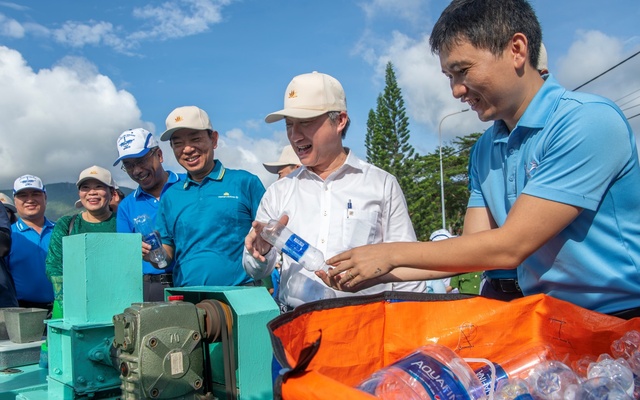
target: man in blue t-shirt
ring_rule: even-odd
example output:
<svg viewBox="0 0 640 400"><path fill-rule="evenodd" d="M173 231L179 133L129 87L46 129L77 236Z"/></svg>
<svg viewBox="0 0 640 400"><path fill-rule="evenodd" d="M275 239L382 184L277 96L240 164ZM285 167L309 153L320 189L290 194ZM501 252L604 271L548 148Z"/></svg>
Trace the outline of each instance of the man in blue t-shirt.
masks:
<svg viewBox="0 0 640 400"><path fill-rule="evenodd" d="M114 166L121 162L121 167L138 186L135 191L120 201L118 207L116 223L118 232L128 233L137 232L133 219L144 214L155 220L161 197L166 190L180 179L176 173L163 169L163 153L152 133L142 128L126 130L118 138L116 142L119 156L115 162ZM173 265L163 269L156 268L149 262L142 260L143 292L143 301L164 301L164 288L171 287Z"/></svg>
<svg viewBox="0 0 640 400"><path fill-rule="evenodd" d="M327 260L337 266L331 275L340 275L340 283L356 286L361 282L389 274L397 279L413 279L445 273L517 268L518 283L524 295L543 293L589 309L625 318L640 317L640 170L634 135L624 115L614 103L599 96L567 91L550 75L541 76L537 69L542 33L535 13L527 0L454 0L442 13L430 36L431 51L439 55L442 70L449 80L453 95L469 105L482 121L494 121L494 125L483 134L471 153L469 173L471 193L462 236L437 243L394 243L357 248Z"/></svg>
<svg viewBox="0 0 640 400"><path fill-rule="evenodd" d="M42 308L51 311L54 298L53 288L46 275L46 268L45 264L54 223L45 217L47 198L46 189L39 177L31 175L23 175L14 181L14 201L17 213L18 219L12 226L12 244L11 251L7 259L7 263L14 282L19 306L29 308Z"/></svg>
<svg viewBox="0 0 640 400"><path fill-rule="evenodd" d="M176 159L187 171L187 176L183 181L170 187L162 197L156 219L156 225L169 258L175 260L173 277L175 286L218 285L222 286L257 285L246 273L242 265L244 238L248 233L265 189L258 177L244 170L226 169L219 160L214 158L214 151L218 144L218 133L213 128L206 112L195 106L178 107L170 113L166 120L167 129L161 136L161 141L170 141Z"/></svg>

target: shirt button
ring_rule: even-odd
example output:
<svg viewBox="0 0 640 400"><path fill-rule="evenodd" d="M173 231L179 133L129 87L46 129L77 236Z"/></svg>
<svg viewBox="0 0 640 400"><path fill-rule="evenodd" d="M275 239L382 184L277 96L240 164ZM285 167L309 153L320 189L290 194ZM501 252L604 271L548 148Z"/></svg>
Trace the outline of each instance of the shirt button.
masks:
<svg viewBox="0 0 640 400"><path fill-rule="evenodd" d="M515 150L512 148L509 149L509 154L511 155L515 153Z"/></svg>
<svg viewBox="0 0 640 400"><path fill-rule="evenodd" d="M321 239L321 243L324 244L325 243L325 239Z"/></svg>
<svg viewBox="0 0 640 400"><path fill-rule="evenodd" d="M513 175L511 176L507 179L511 182L515 181L514 180L514 176Z"/></svg>
<svg viewBox="0 0 640 400"><path fill-rule="evenodd" d="M327 212L326 209L323 213L324 216L327 216Z"/></svg>

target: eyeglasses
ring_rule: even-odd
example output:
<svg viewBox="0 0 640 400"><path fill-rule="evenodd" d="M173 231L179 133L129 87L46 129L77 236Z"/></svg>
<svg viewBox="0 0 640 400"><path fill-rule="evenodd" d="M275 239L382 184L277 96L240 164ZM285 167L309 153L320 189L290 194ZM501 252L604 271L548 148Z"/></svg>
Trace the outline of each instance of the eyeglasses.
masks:
<svg viewBox="0 0 640 400"><path fill-rule="evenodd" d="M121 169L126 172L129 172L134 170L136 166L141 166L146 165L148 161L152 159L157 150L157 148L150 150L145 156L144 156L136 161L128 162L129 163L122 162Z"/></svg>

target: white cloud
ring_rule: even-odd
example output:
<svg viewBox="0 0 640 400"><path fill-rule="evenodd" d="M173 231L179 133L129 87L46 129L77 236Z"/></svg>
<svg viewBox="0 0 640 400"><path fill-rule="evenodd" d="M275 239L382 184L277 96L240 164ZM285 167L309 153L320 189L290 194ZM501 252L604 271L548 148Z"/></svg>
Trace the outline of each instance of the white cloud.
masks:
<svg viewBox="0 0 640 400"><path fill-rule="evenodd" d="M0 188L11 188L16 177L29 173L41 177L45 183L75 182L81 170L95 164L109 169L121 186L134 187L133 183L123 171L112 165L117 156L115 142L120 133L132 127L143 127L155 133L154 125L143 120L135 98L131 93L117 88L109 77L99 73L95 65L85 59L77 57L66 57L51 68L34 71L17 51L0 45L0 85L3 89L3 94L0 98L0 134L4 139L0 143ZM277 159L283 146L288 143L284 132L277 133L273 139L252 139L239 129L234 129L221 134L216 155L227 168L245 169L259 176L266 186L275 180L276 176L267 172L261 163ZM168 142L161 142L166 168L178 172L185 172L177 163Z"/></svg>
<svg viewBox="0 0 640 400"><path fill-rule="evenodd" d="M220 0L216 1L206 0L183 0L176 2L165 2L158 6L147 6L140 8L135 8L133 12L133 16L147 21L149 29L140 30L129 35L129 39L136 41L156 38L161 40L189 36L207 31L212 24L219 23L222 19L221 11L223 7L231 2L230 0Z"/></svg>
<svg viewBox="0 0 640 400"><path fill-rule="evenodd" d="M378 17L387 18L391 16L416 24L424 17L428 3L423 0L372 0L372 1L360 3L360 6L363 10L367 19L372 20Z"/></svg>
<svg viewBox="0 0 640 400"><path fill-rule="evenodd" d="M634 49L628 49L622 39L610 36L598 31L578 31L576 40L570 46L566 54L558 57L555 71L553 67L553 60L551 60L552 72L565 87L572 89L581 85L610 69L639 50L638 46ZM624 110L627 117L640 113L640 92L640 75L638 71L640 67L640 57L635 57L606 73L578 90L602 95L614 101ZM629 120L637 138L640 134L640 116Z"/></svg>
<svg viewBox="0 0 640 400"><path fill-rule="evenodd" d="M89 45L96 46L105 45L113 48L122 51L132 46L132 42L125 42L119 38L112 24L107 22L99 21L91 21L88 23L83 23L72 21L67 21L59 28L50 31L52 37L56 42L67 45L72 47L79 48Z"/></svg>
<svg viewBox="0 0 640 400"><path fill-rule="evenodd" d="M284 132L276 135L280 139L258 139L252 138L244 134L242 130L236 128L220 134L218 145L215 155L223 164L227 168L248 170L258 176L266 187L277 179L277 175L269 173L262 164L264 162L276 161L278 158L283 147L289 143Z"/></svg>
<svg viewBox="0 0 640 400"><path fill-rule="evenodd" d="M132 12L133 16L143 21L143 24L136 24L137 30L128 33L122 26L114 26L111 22L90 20L86 22L76 21L66 21L58 28L49 28L33 22L23 23L0 14L0 36L6 36L14 38L22 38L28 34L40 37L49 37L57 43L76 48L81 48L85 46L105 46L127 55L134 55L133 50L139 46L140 42L152 40L164 40L189 36L198 34L208 31L211 25L222 22L222 8L233 0L178 0L171 2L165 2L159 5L134 8Z"/></svg>
<svg viewBox="0 0 640 400"><path fill-rule="evenodd" d="M82 59L68 57L52 68L35 72L26 63L20 53L6 47L0 47L0 84L3 88L3 94L0 98L0 131L5 139L0 144L0 187L10 187L14 179L23 174L30 173L39 176L46 182L75 182L80 171L94 163L109 168L116 156L115 140L120 132L131 126L146 126L140 119L140 112L132 95L115 87L109 78L96 72L95 66Z"/></svg>
<svg viewBox="0 0 640 400"><path fill-rule="evenodd" d="M13 19L9 18L2 14L0 14L0 36L5 36L13 38L20 38L24 37L25 33L25 28L17 21Z"/></svg>
<svg viewBox="0 0 640 400"><path fill-rule="evenodd" d="M377 76L383 83L386 65L390 60L394 66L396 77L404 98L408 115L412 118L414 125L410 127L412 134L412 141L418 143L418 150L422 153L433 150L438 141L438 126L442 118L447 115L469 107L453 98L446 77L442 74L439 59L431 53L426 35L417 40L395 31L386 48L376 61ZM457 136L461 136L476 132L484 131L489 125L478 120L474 112L470 111L459 116L448 118L446 123L442 127L443 142L449 141Z"/></svg>

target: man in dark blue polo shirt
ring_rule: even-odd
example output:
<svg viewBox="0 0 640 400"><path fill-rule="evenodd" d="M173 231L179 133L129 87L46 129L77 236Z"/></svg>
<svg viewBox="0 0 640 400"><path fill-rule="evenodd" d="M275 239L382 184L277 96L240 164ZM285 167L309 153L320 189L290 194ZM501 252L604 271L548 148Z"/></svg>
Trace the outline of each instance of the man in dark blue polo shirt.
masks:
<svg viewBox="0 0 640 400"><path fill-rule="evenodd" d="M32 175L25 175L16 179L14 183L14 201L18 217L17 222L12 225L12 249L6 260L15 284L18 302L21 307L31 307L47 309L51 312L54 295L52 286L46 275L45 261L54 224L45 217L47 199L46 190L40 178Z"/></svg>

